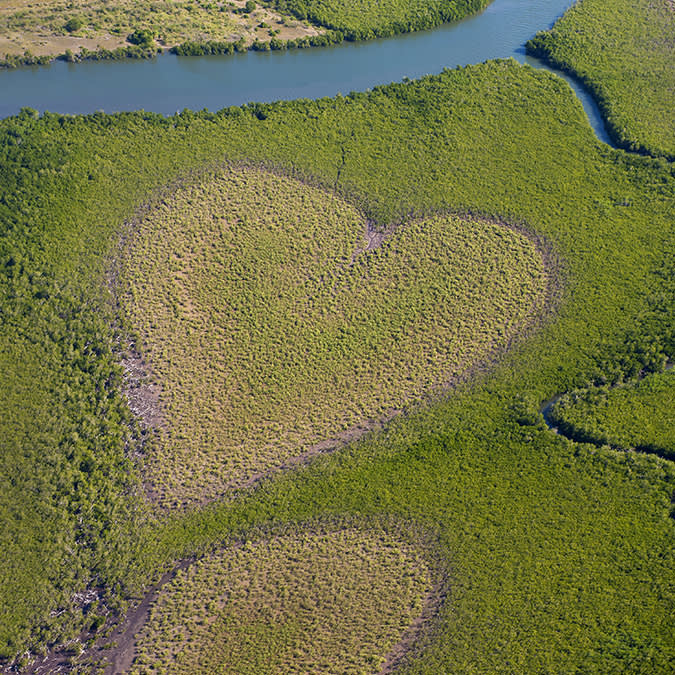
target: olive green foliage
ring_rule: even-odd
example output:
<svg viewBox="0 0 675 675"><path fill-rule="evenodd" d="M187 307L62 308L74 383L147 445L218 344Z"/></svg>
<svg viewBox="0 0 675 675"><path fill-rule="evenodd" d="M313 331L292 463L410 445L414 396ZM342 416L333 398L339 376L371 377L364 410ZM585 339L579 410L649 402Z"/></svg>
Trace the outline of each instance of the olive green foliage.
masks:
<svg viewBox="0 0 675 675"><path fill-rule="evenodd" d="M154 32L148 29L137 29L127 36L127 41L133 45L144 47L151 47L154 41Z"/></svg>
<svg viewBox="0 0 675 675"><path fill-rule="evenodd" d="M86 48L82 47L76 57L71 51L70 56L67 52L59 59L68 61L72 60L73 62L84 61L123 60L124 59L147 59L155 57L161 50L150 43L142 43L142 44L116 48L112 50L104 49L89 50Z"/></svg>
<svg viewBox="0 0 675 675"><path fill-rule="evenodd" d="M609 131L614 141L625 148L675 159L675 116L672 111L675 85L675 9L671 0L581 0L565 13L550 31L538 33L527 45L529 51L581 79L594 95L606 119Z"/></svg>
<svg viewBox="0 0 675 675"><path fill-rule="evenodd" d="M84 24L83 20L78 17L73 17L67 21L64 25L64 29L69 33L78 31Z"/></svg>
<svg viewBox="0 0 675 675"><path fill-rule="evenodd" d="M414 620L420 616L432 585L431 573L423 552L385 531L350 529L318 531L300 529L271 539L251 540L236 548L226 548L199 561L177 576L163 588L138 638L133 673L159 672L256 674L261 673L378 673L386 657Z"/></svg>
<svg viewBox="0 0 675 675"><path fill-rule="evenodd" d="M368 421L381 419L460 375L507 344L544 303L546 278L540 253L527 237L497 224L446 216L402 223L388 235L369 230L365 219L354 207L331 194L289 178L248 170L223 170L176 189L141 220L119 280L130 324L139 333L148 362L161 387L166 423L160 450L146 464L153 491L166 505L211 498L305 452L317 444Z"/></svg>
<svg viewBox="0 0 675 675"><path fill-rule="evenodd" d="M273 4L281 13L290 13L300 19L308 19L314 23L341 32L346 40L362 40L377 37L386 37L407 32L431 28L443 23L457 20L481 10L488 4L487 0L415 0L411 2L404 0L383 0L379 2L371 2L367 0L274 0Z"/></svg>
<svg viewBox="0 0 675 675"><path fill-rule="evenodd" d="M672 370L663 373L650 375L635 384L625 384L620 386L591 388L573 392L561 398L554 406L551 412L551 418L565 434L581 441L587 441L599 444L607 444L626 449L636 448L641 451L654 452L670 459L675 459L675 374Z"/></svg>
<svg viewBox="0 0 675 675"><path fill-rule="evenodd" d="M1 631L0 656L13 656L17 639L27 640L29 625L42 621L50 609L56 618L46 630L31 629L30 637L37 643L57 641L72 631L71 622L82 622L82 612L94 609L99 598L79 599L76 593L98 585L97 562L116 553L109 535L116 520L133 518L134 508L128 499L136 480L123 448L132 440L131 417L120 391L121 373L114 354L109 324L97 317L93 306L77 291L50 274L35 272L34 259L15 253L9 256L3 245L2 298L0 348L0 371L4 374L0 402L0 451L3 467L0 495L0 546L2 550L0 620Z"/></svg>
<svg viewBox="0 0 675 675"><path fill-rule="evenodd" d="M672 672L675 662L673 573L672 463L655 456L580 445L550 432L536 412L542 400L633 369L655 368L673 355L673 275L660 273L673 251L672 211L675 182L667 163L614 150L596 141L578 101L560 78L501 60L349 96L162 117L145 113L76 117L24 114L0 123L0 329L4 362L12 364L0 385L9 410L0 415L3 473L0 597L2 650L6 655L45 645L43 628L53 631L62 600L88 584L104 586L108 602L135 594L181 558L218 549L224 541L270 523L299 523L347 513L366 518L383 513L439 529L438 551L450 569L437 622L402 672ZM272 166L331 188L381 227L449 211L526 226L548 241L561 261L564 282L553 312L536 332L506 354L492 371L458 387L450 396L393 421L387 430L209 506L144 522L132 489L124 439L129 427L122 416L107 416L110 428L101 435L95 403L107 395L121 402L113 355L117 348L109 292L124 226L144 201L154 203L172 183L224 160ZM87 497L92 474L82 470L82 458L92 454L102 468L94 473L97 497ZM67 304L87 318L56 334ZM81 478L59 487L51 456ZM88 545L73 545L73 527L105 534ZM104 358L75 355L96 346ZM97 443L113 443L110 452L92 452ZM131 437L127 452L139 449Z"/></svg>
<svg viewBox="0 0 675 675"><path fill-rule="evenodd" d="M16 68L23 65L45 65L52 61L52 57L48 56L41 56L35 55L29 50L25 50L22 55L5 55L5 59L0 59L0 69L9 68Z"/></svg>

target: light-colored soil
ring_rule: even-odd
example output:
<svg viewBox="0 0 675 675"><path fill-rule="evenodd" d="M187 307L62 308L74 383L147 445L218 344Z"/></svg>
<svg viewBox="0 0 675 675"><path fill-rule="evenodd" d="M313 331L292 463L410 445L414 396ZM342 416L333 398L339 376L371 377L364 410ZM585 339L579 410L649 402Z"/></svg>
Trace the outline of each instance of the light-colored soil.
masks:
<svg viewBox="0 0 675 675"><path fill-rule="evenodd" d="M0 37L0 56L9 55L22 55L27 51L36 56L56 56L64 53L69 49L76 55L83 47L89 50L107 49L112 50L128 44L125 39L107 34L103 34L96 37L88 38L40 35L14 33L4 37Z"/></svg>
<svg viewBox="0 0 675 675"><path fill-rule="evenodd" d="M163 0L143 4L137 0L118 0L112 5L101 0L75 0L66 3L62 0L9 0L0 4L0 59L6 55L22 55L27 51L36 56L57 56L70 49L76 56L83 47L91 51L101 48L109 50L129 45L126 37L137 28L151 29L157 36L156 45L165 49L186 41L204 41L211 40L235 42L242 38L247 46L256 41L265 42L275 37L281 41L316 35L323 31L314 27L260 6L248 15L234 12L245 5L245 0L234 0L230 2L194 3L183 0L173 3ZM71 34L64 29L66 20L79 16L84 22L82 28Z"/></svg>

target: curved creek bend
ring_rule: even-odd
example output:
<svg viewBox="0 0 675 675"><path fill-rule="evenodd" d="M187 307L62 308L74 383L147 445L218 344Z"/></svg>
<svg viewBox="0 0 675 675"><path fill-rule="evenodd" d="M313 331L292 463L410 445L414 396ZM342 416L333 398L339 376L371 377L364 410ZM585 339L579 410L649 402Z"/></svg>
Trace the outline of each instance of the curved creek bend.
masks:
<svg viewBox="0 0 675 675"><path fill-rule="evenodd" d="M380 84L437 73L442 69L510 57L538 68L548 68L536 59L526 56L523 44L538 31L550 28L557 18L572 4L572 0L494 0L482 13L432 30L406 34L391 38L355 43L346 42L332 47L270 52L250 52L228 56L182 57L166 54L150 60L87 62L73 64L57 61L47 66L24 67L0 72L0 118L16 114L24 107L64 114L86 114L101 110L107 113L140 109L170 115L186 108L216 110L249 102L267 102L300 98L316 98L364 90ZM558 72L568 81L579 98L599 139L609 144L609 138L595 102L579 83Z"/></svg>
<svg viewBox="0 0 675 675"><path fill-rule="evenodd" d="M561 392L541 403L538 410L541 415L546 426L551 432L564 437L571 441L591 444L600 447L607 446L614 450L624 452L630 450L660 455L660 453L648 447L644 447L638 446L630 448L625 447L608 443L602 443L591 440L580 440L572 434L567 433L563 430L553 421L552 414L552 409L560 399L564 396L566 392ZM634 384L655 373L651 372L642 372L636 379ZM670 371L675 367L675 363L667 363L662 372ZM616 384L611 387L613 389L620 385Z"/></svg>

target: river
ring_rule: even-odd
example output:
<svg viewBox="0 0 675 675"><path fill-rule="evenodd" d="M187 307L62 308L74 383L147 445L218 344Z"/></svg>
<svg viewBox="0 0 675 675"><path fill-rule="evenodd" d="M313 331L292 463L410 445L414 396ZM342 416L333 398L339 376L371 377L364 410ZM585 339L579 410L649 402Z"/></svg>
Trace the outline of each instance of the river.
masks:
<svg viewBox="0 0 675 675"><path fill-rule="evenodd" d="M250 52L228 56L182 57L166 54L150 60L129 60L70 64L60 61L47 65L0 71L0 118L16 114L23 106L65 114L91 113L99 110L110 112L142 109L170 115L185 108L215 110L254 101L267 102L283 99L314 98L365 90L376 85L440 72L444 68L483 62L488 59L512 57L537 67L546 67L525 54L524 43L539 30L550 28L557 18L572 4L572 0L495 0L482 13L436 29L359 43L343 43L332 47L272 52ZM599 140L610 143L603 121L593 100L577 83L565 76L581 100Z"/></svg>

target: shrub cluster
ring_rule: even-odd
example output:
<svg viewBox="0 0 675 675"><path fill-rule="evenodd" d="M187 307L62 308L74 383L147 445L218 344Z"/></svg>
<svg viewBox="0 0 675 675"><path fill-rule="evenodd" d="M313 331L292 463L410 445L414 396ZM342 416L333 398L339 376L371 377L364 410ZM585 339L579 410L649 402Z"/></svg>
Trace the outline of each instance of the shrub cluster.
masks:
<svg viewBox="0 0 675 675"><path fill-rule="evenodd" d="M26 50L23 55L16 55L6 54L4 59L0 59L0 69L5 68L9 69L16 68L20 66L45 65L49 63L53 57L44 55L40 56L33 55L30 51Z"/></svg>
<svg viewBox="0 0 675 675"><path fill-rule="evenodd" d="M318 47L338 44L343 41L344 37L339 31L330 31L322 34L286 40L274 38L268 41L261 41L257 39L248 47L243 39L235 42L219 41L185 42L169 49L172 53L183 56L194 56L224 54L231 55L237 52L245 52L249 49L255 51L273 51L289 49L301 49L311 47Z"/></svg>

